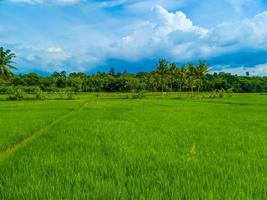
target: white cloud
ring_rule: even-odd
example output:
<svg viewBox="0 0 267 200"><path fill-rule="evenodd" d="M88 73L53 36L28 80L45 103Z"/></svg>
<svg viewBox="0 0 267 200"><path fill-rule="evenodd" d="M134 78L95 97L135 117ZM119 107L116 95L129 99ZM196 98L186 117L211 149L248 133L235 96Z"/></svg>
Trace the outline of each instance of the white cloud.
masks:
<svg viewBox="0 0 267 200"><path fill-rule="evenodd" d="M267 76L267 63L263 64L257 65L249 70L248 70L252 75Z"/></svg>
<svg viewBox="0 0 267 200"><path fill-rule="evenodd" d="M75 65L80 63L74 59L77 59L71 53L65 52L62 48L56 47L50 47L46 49L41 49L34 46L28 46L20 44L15 44L11 47L16 54L17 58L16 58L19 64L19 69L24 70L23 67L27 66L27 70L32 70L32 71L36 70L36 66L38 66L38 70L48 72L67 70L70 71L74 71L73 66L71 66L65 65L65 61L70 60L74 60ZM77 70L81 69L78 64Z"/></svg>
<svg viewBox="0 0 267 200"><path fill-rule="evenodd" d="M47 50L47 52L50 54L45 54L43 51L43 53L48 60L59 61L63 61L68 59L72 57L71 56L70 53L65 52L62 48L58 47L49 47Z"/></svg>
<svg viewBox="0 0 267 200"><path fill-rule="evenodd" d="M39 49L31 48L26 51L23 49L18 50L22 57L26 58L30 61L39 61L43 66L55 64L61 64L72 65L73 70L84 69L88 66L97 66L104 65L108 60L141 61L145 59L153 60L164 57L172 61L181 62L186 62L198 59L208 59L228 54L249 50L261 51L267 51L267 12L260 13L254 17L231 23L223 23L209 29L195 25L182 11L170 12L162 6L156 6L150 9L151 13L147 13L145 22L131 19L117 19L109 15L108 22L103 17L103 23L90 24L87 22L79 24L66 23L66 31L57 38L52 37L52 41L57 41L60 47L54 45L49 38L43 36L35 38L34 43L38 43ZM101 5L110 6L127 2L126 1L111 1ZM255 73L265 73L266 66L257 66ZM74 3L79 1L73 0L56 0L65 3ZM246 71L246 68L234 68L241 72ZM27 43L29 44L33 43L33 39ZM131 1L137 3L141 3L141 1ZM266 62L262 60L256 63ZM22 1L31 1L29 0L19 0ZM56 32L50 35L56 35ZM13 41L12 38L8 41Z"/></svg>
<svg viewBox="0 0 267 200"><path fill-rule="evenodd" d="M53 53L61 53L64 51L59 47L49 47L47 50L48 52Z"/></svg>
<svg viewBox="0 0 267 200"><path fill-rule="evenodd" d="M189 19L187 17L183 12L179 11L172 13L168 12L166 9L159 5L155 7L151 10L155 13L156 19L156 30L158 34L163 35L167 35L172 32L176 31L189 32L199 32L200 34L204 34L208 31L204 29L193 25L192 21Z"/></svg>
<svg viewBox="0 0 267 200"><path fill-rule="evenodd" d="M161 6L157 6L152 9L154 15L151 20L142 23L135 27L135 30L130 34L124 37L120 40L114 43L111 47L111 54L116 57L131 60L136 60L144 58L149 58L154 56L158 54L162 56L168 55L177 56L177 50L183 47L190 46L191 41L185 41L186 39L191 37L193 40L204 37L209 32L206 29L193 25L192 21L186 17L184 13L179 11L174 13L169 12Z"/></svg>
<svg viewBox="0 0 267 200"><path fill-rule="evenodd" d="M210 37L212 42L214 42L217 46L222 47L226 49L230 47L235 49L238 48L248 48L267 49L267 33L266 29L267 23L267 12L263 12L250 19L246 19L242 21L234 23L227 23L221 24L212 29Z"/></svg>
<svg viewBox="0 0 267 200"><path fill-rule="evenodd" d="M241 21L230 23L222 23L208 30L204 28L194 25L193 23L183 12L179 11L173 13L168 11L161 6L157 6L152 9L154 16L148 21L143 22L136 26L132 32L114 43L111 46L109 55L116 58L125 59L133 61L140 60L145 58L150 59L161 57L166 57L175 61L179 61L183 62L188 60L213 57L229 53L233 53L249 49L267 50L267 33L266 29L267 25L267 12L261 13L252 18L249 18Z"/></svg>
<svg viewBox="0 0 267 200"><path fill-rule="evenodd" d="M246 72L249 72L250 76L267 76L267 63L263 64L260 64L253 67L238 67L234 68L229 66L227 67L223 67L219 70L215 71L216 72L227 72L236 75L246 75Z"/></svg>

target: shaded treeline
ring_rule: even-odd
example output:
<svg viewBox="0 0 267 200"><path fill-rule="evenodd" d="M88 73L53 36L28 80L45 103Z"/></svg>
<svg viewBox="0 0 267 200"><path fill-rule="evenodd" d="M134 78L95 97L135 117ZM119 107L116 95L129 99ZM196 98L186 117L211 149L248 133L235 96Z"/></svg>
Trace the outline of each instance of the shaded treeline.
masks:
<svg viewBox="0 0 267 200"><path fill-rule="evenodd" d="M36 87L40 87L43 91L52 92L65 88L73 88L74 91L79 92L127 92L148 91L152 92L181 91L198 91L229 90L236 92L267 92L267 77L258 77L254 76L250 77L248 72L246 76L238 76L223 72L211 74L208 67L202 60L196 65L189 63L183 66L178 66L174 63L170 63L163 59L161 59L153 72L142 72L135 74L131 74L127 72L120 73L116 73L113 68L107 73L103 72L99 72L95 74L89 75L80 72L67 74L66 72L54 72L50 77L43 77L33 73L21 75L15 75L8 78L0 77L0 92L4 93L8 91L10 87L17 86L22 86L26 92L33 92Z"/></svg>

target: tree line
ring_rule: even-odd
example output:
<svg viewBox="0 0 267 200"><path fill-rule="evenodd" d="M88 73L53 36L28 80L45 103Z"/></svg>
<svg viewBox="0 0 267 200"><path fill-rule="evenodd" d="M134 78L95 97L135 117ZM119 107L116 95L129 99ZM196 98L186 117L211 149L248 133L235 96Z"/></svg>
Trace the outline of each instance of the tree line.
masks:
<svg viewBox="0 0 267 200"><path fill-rule="evenodd" d="M55 72L46 77L33 73L15 75L10 71L15 69L13 60L16 55L9 50L5 50L0 46L0 93L8 93L11 87L21 87L27 92L34 92L37 87L46 92L56 92L70 87L74 92L138 92L142 91L155 92L174 92L178 91L183 92L185 91L196 92L222 90L236 92L267 92L267 77L250 76L248 71L244 76L233 75L229 73L222 72L218 73L212 73L207 65L204 61L200 61L196 64L192 63L188 63L182 66L179 66L175 63L171 63L164 59L160 59L154 70L150 72L128 73L127 71L123 72L115 72L115 68L111 68L109 72L99 72L89 75L81 72L68 74L64 71L60 72Z"/></svg>

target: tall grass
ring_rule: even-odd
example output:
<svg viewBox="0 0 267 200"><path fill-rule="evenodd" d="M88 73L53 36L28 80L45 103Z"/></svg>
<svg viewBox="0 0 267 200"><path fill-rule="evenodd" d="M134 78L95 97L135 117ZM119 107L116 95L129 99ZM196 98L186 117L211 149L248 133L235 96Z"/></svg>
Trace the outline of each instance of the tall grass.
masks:
<svg viewBox="0 0 267 200"><path fill-rule="evenodd" d="M240 96L229 99L217 100L200 100L141 99L137 100L127 99L91 99L83 109L75 112L66 119L55 126L40 137L24 146L4 160L0 161L0 199L266 199L267 171L267 132L267 97L254 95L250 98ZM18 105L12 104L14 112L21 110ZM8 104L0 102L1 108L5 109ZM257 98L264 99L266 103L261 102Z"/></svg>

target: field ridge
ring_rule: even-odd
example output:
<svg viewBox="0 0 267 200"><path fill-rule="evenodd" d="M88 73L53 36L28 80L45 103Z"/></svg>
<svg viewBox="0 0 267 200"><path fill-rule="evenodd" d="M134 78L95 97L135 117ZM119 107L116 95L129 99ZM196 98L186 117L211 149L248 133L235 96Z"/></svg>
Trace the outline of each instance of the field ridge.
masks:
<svg viewBox="0 0 267 200"><path fill-rule="evenodd" d="M68 117L75 112L82 110L88 103L88 101L85 101L78 109L72 110L58 117L58 118L47 125L35 131L34 131L30 134L13 144L9 144L4 150L0 151L0 161L4 160L17 150L23 146L37 138L45 133L51 128L63 120Z"/></svg>

